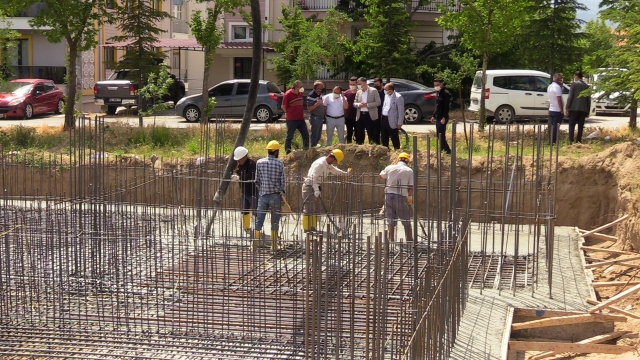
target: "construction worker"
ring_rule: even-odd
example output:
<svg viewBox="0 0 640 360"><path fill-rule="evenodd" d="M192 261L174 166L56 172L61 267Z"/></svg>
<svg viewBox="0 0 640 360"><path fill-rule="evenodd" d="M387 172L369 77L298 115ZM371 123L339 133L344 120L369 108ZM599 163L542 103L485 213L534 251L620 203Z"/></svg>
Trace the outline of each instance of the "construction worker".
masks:
<svg viewBox="0 0 640 360"><path fill-rule="evenodd" d="M231 177L231 181L240 181L241 195L241 206L243 217L243 228L246 232L251 230L251 212L255 209L257 201L256 196L257 192L255 183L256 169L256 162L248 157L248 150L243 147L239 147L234 150L234 159L237 163L234 173Z"/></svg>
<svg viewBox="0 0 640 360"><path fill-rule="evenodd" d="M269 142L266 148L268 152L268 156L257 161L256 166L256 175L255 180L259 195L257 208L258 214L255 229L255 245L259 246L260 237L267 210L271 211L271 250L277 250L277 240L281 207L281 198L285 192L285 184L284 163L278 159L279 153L281 146L278 141L273 140Z"/></svg>
<svg viewBox="0 0 640 360"><path fill-rule="evenodd" d="M318 218L317 214L322 208L319 202L321 195L321 188L319 182L322 182L324 178L330 174L341 175L346 175L350 173L351 169L347 171L343 171L334 166L334 164L340 164L345 157L341 149L334 149L326 156L320 158L313 162L304 180L302 189L303 207L303 228L305 232L315 231L317 227Z"/></svg>
<svg viewBox="0 0 640 360"><path fill-rule="evenodd" d="M388 228L389 238L390 242L394 242L395 235L394 231L396 222L399 218L404 228L407 242L413 242L412 230L410 222L413 187L413 170L409 167L410 159L409 154L403 152L399 154L397 163L386 167L380 174L380 177L386 181L385 192L385 216Z"/></svg>

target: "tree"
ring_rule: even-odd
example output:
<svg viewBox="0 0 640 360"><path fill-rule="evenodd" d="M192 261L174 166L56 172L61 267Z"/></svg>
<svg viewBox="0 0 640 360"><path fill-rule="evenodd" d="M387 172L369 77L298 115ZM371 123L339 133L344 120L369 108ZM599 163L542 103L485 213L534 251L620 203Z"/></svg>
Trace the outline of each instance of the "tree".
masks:
<svg viewBox="0 0 640 360"><path fill-rule="evenodd" d="M605 65L610 68L598 84L605 97L615 93L619 96L615 100L622 104L630 104L630 115L629 126L632 130L637 128L637 120L638 102L640 98L640 0L603 0L600 4L602 18L615 24L616 44L607 52L608 58Z"/></svg>
<svg viewBox="0 0 640 360"><path fill-rule="evenodd" d="M15 52L17 45L15 41L20 34L17 31L10 29L11 23L6 19L10 13L11 9L9 7L0 9L0 87L2 87L6 81L12 77L13 72L10 66L12 59L12 57Z"/></svg>
<svg viewBox="0 0 640 360"><path fill-rule="evenodd" d="M113 18L106 8L103 0L27 0L22 2L23 7L39 2L44 4L43 10L38 13L34 18L29 21L30 25L36 29L49 28L45 30L40 30L50 43L58 43L65 41L68 47L67 76L68 89L64 128L67 130L75 127L74 108L81 89L78 82L77 65L78 56L84 51L92 50L97 44L97 35L103 24L111 22Z"/></svg>
<svg viewBox="0 0 640 360"><path fill-rule="evenodd" d="M610 51L613 49L616 43L616 37L612 28L606 24L605 19L599 18L588 21L584 27L584 36L582 40L585 55L582 62L582 66L584 74L593 74L598 68L602 68L608 60Z"/></svg>
<svg viewBox="0 0 640 360"><path fill-rule="evenodd" d="M482 57L482 95L486 92L486 73L490 54L503 52L514 44L515 36L520 33L527 19L526 11L531 4L529 0L459 0L461 7L458 13L442 7L443 15L436 21L445 29L459 31L461 44ZM480 129L484 129L485 121L485 96L481 96L480 117L479 121Z"/></svg>
<svg viewBox="0 0 640 360"><path fill-rule="evenodd" d="M143 116L148 116L163 111L170 107L170 106L162 101L162 98L169 93L169 88L174 82L166 68L162 68L158 73L151 73L146 81L146 85L138 90L142 97L146 100L145 103L151 104L151 107L144 110L140 110L139 113Z"/></svg>

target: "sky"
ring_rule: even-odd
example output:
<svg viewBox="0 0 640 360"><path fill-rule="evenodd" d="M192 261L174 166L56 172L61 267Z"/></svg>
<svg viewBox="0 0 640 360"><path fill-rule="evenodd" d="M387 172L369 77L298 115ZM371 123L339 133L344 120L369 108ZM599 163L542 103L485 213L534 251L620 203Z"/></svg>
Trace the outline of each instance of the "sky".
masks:
<svg viewBox="0 0 640 360"><path fill-rule="evenodd" d="M589 8L589 10L587 11L579 11L577 15L578 18L584 20L584 21L588 21L597 17L598 9L598 5L600 2L600 0L582 0L579 2L582 2L585 6Z"/></svg>

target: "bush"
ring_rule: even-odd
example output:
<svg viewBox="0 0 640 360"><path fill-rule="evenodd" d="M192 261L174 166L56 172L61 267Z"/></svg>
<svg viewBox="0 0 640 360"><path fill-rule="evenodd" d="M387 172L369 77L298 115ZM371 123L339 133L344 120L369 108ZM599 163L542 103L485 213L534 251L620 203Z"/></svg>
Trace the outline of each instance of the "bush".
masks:
<svg viewBox="0 0 640 360"><path fill-rule="evenodd" d="M10 128L9 132L9 136L12 143L18 148L27 148L35 144L36 140L36 129L19 125Z"/></svg>

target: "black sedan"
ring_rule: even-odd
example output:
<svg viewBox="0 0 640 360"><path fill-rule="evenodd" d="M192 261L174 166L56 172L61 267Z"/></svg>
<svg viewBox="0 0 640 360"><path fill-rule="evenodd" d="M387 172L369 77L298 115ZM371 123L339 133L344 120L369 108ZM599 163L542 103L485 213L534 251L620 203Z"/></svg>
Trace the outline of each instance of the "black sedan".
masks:
<svg viewBox="0 0 640 360"><path fill-rule="evenodd" d="M391 78L391 81L394 85L395 91L399 92L404 99L405 109L405 122L409 124L420 122L423 118L430 118L435 108L437 95L435 89L410 80ZM373 86L373 78L367 81L369 86Z"/></svg>

